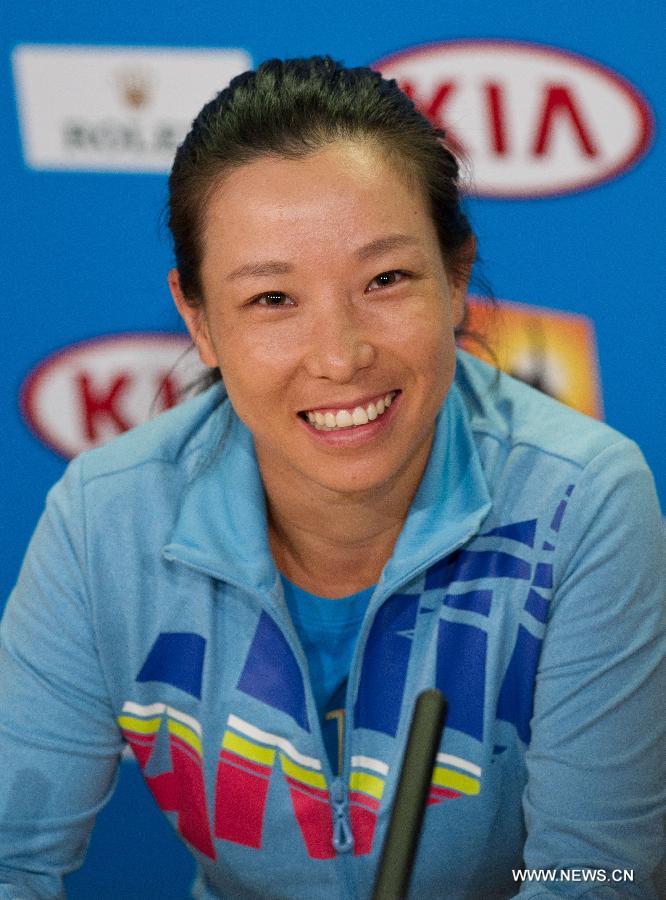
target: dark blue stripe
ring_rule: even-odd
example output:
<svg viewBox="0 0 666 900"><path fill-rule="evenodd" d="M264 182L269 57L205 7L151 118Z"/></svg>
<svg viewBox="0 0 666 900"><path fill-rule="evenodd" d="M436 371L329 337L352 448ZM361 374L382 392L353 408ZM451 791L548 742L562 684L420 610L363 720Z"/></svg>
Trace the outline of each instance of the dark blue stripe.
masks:
<svg viewBox="0 0 666 900"><path fill-rule="evenodd" d="M563 516L567 506L567 501L561 500L556 510L551 523L551 529L555 531L555 532L559 532Z"/></svg>
<svg viewBox="0 0 666 900"><path fill-rule="evenodd" d="M552 588L553 580L552 581L553 568L552 564L546 563L539 563L536 567L534 578L532 583L534 587Z"/></svg>
<svg viewBox="0 0 666 900"><path fill-rule="evenodd" d="M555 545L554 545L548 541L544 541L542 545L542 549L548 551L554 551L555 549Z"/></svg>
<svg viewBox="0 0 666 900"><path fill-rule="evenodd" d="M536 519L523 521L500 526L486 533L481 536L494 536L505 537L527 545L532 548L534 544L537 523Z"/></svg>
<svg viewBox="0 0 666 900"><path fill-rule="evenodd" d="M549 605L549 601L544 598L537 592L532 589L529 592L524 608L529 613L540 622L545 623L547 620Z"/></svg>
<svg viewBox="0 0 666 900"><path fill-rule="evenodd" d="M413 632L419 600L419 596L395 594L379 610L371 627L364 653L358 691L354 711L354 727L363 727L393 736L397 733L412 640L400 632Z"/></svg>
<svg viewBox="0 0 666 900"><path fill-rule="evenodd" d="M574 484L570 484L567 488L565 494L566 492L566 496L570 497L573 491L575 486Z"/></svg>
<svg viewBox="0 0 666 900"><path fill-rule="evenodd" d="M448 701L447 727L466 733L479 741L483 741L483 721L487 643L487 633L481 629L467 624L444 621L439 622L436 680L436 685L444 694Z"/></svg>
<svg viewBox="0 0 666 900"><path fill-rule="evenodd" d="M307 714L303 679L296 659L284 636L272 618L267 613L262 612L237 686L239 690L289 715L306 731L310 731Z"/></svg>
<svg viewBox="0 0 666 900"><path fill-rule="evenodd" d="M507 670L504 677L498 700L497 711L497 718L513 724L516 728L519 736L525 744L529 744L531 736L530 721L533 710L533 699L536 673L542 641L534 636L521 625L519 628L517 638Z"/></svg>
<svg viewBox="0 0 666 900"><path fill-rule="evenodd" d="M469 581L481 578L509 578L529 580L531 576L531 568L528 562L511 554L499 551L473 551L459 550L433 566L426 572L425 589L445 587L456 581Z"/></svg>
<svg viewBox="0 0 666 900"><path fill-rule="evenodd" d="M447 594L444 598L444 605L454 608L476 612L488 617L491 608L492 594L492 590L479 590L477 591L472 591L461 594Z"/></svg>
<svg viewBox="0 0 666 900"><path fill-rule="evenodd" d="M189 632L164 632L159 634L148 655L142 668L136 678L137 682L155 681L169 684L186 692L198 699L201 699L202 675L206 641L201 635Z"/></svg>

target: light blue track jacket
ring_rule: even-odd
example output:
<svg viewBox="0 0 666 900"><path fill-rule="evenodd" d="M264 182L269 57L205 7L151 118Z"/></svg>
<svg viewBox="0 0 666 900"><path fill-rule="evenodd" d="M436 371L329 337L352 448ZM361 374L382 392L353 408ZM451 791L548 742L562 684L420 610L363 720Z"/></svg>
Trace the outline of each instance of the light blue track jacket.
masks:
<svg viewBox="0 0 666 900"><path fill-rule="evenodd" d="M281 583L268 547L264 496L251 436L217 387L73 462L51 492L3 620L0 673L0 898L60 897L62 875L81 865L94 818L113 790L124 741L130 744L152 793L199 862L196 896L238 898L368 898L394 795L415 695L435 685L449 697L449 716L437 760L412 885L412 897L485 900L497 897L655 897L648 879L662 850L660 821L664 806L663 537L653 482L637 447L618 433L545 397L461 353L455 382L440 412L430 459L397 544L376 588L363 623L348 683L343 777L333 779L323 744L305 659L284 603ZM521 882L511 872L522 867L566 869L559 883ZM613 882L616 869L633 869L633 881Z"/></svg>

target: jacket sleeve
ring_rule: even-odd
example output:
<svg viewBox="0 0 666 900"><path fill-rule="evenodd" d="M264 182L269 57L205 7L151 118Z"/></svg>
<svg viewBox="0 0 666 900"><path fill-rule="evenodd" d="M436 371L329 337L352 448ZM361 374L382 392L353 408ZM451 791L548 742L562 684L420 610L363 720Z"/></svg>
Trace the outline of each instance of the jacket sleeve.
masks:
<svg viewBox="0 0 666 900"><path fill-rule="evenodd" d="M663 526L652 478L636 445L624 439L603 451L583 470L569 502L559 535L561 563L536 681L531 743L526 756L528 781L523 800L528 835L523 854L526 869L566 869L575 881L560 880L554 884L524 882L519 897L639 897L645 900L657 896L650 879L664 850L662 823L666 793L664 625L665 558ZM629 877L616 870L629 870Z"/></svg>
<svg viewBox="0 0 666 900"><path fill-rule="evenodd" d="M111 795L116 782L122 739L115 723L95 644L93 623L86 583L85 529L79 478L80 463L74 462L49 495L45 509L29 547L16 586L8 602L0 629L0 756L2 772L0 779L0 899L63 897L62 876L82 865L95 815Z"/></svg>

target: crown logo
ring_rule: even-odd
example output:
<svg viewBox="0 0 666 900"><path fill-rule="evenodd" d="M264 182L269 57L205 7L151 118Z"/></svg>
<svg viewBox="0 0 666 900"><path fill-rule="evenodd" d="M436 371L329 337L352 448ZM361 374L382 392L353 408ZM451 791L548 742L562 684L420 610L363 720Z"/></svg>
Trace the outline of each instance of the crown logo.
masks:
<svg viewBox="0 0 666 900"><path fill-rule="evenodd" d="M117 83L124 103L131 108L137 110L143 108L150 102L152 90L151 79L145 70L133 69L119 71L116 77Z"/></svg>

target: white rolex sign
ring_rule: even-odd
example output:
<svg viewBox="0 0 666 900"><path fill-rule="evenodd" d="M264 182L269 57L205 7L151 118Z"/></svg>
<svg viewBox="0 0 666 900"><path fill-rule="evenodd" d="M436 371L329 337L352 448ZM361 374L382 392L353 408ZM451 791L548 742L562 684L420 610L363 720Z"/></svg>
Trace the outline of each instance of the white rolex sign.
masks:
<svg viewBox="0 0 666 900"><path fill-rule="evenodd" d="M214 50L132 47L37 45L20 45L13 51L13 65L25 160L34 169L142 172L164 172L170 169L176 148L183 139L198 111L236 75L252 67L251 57L244 50L226 48Z"/></svg>

